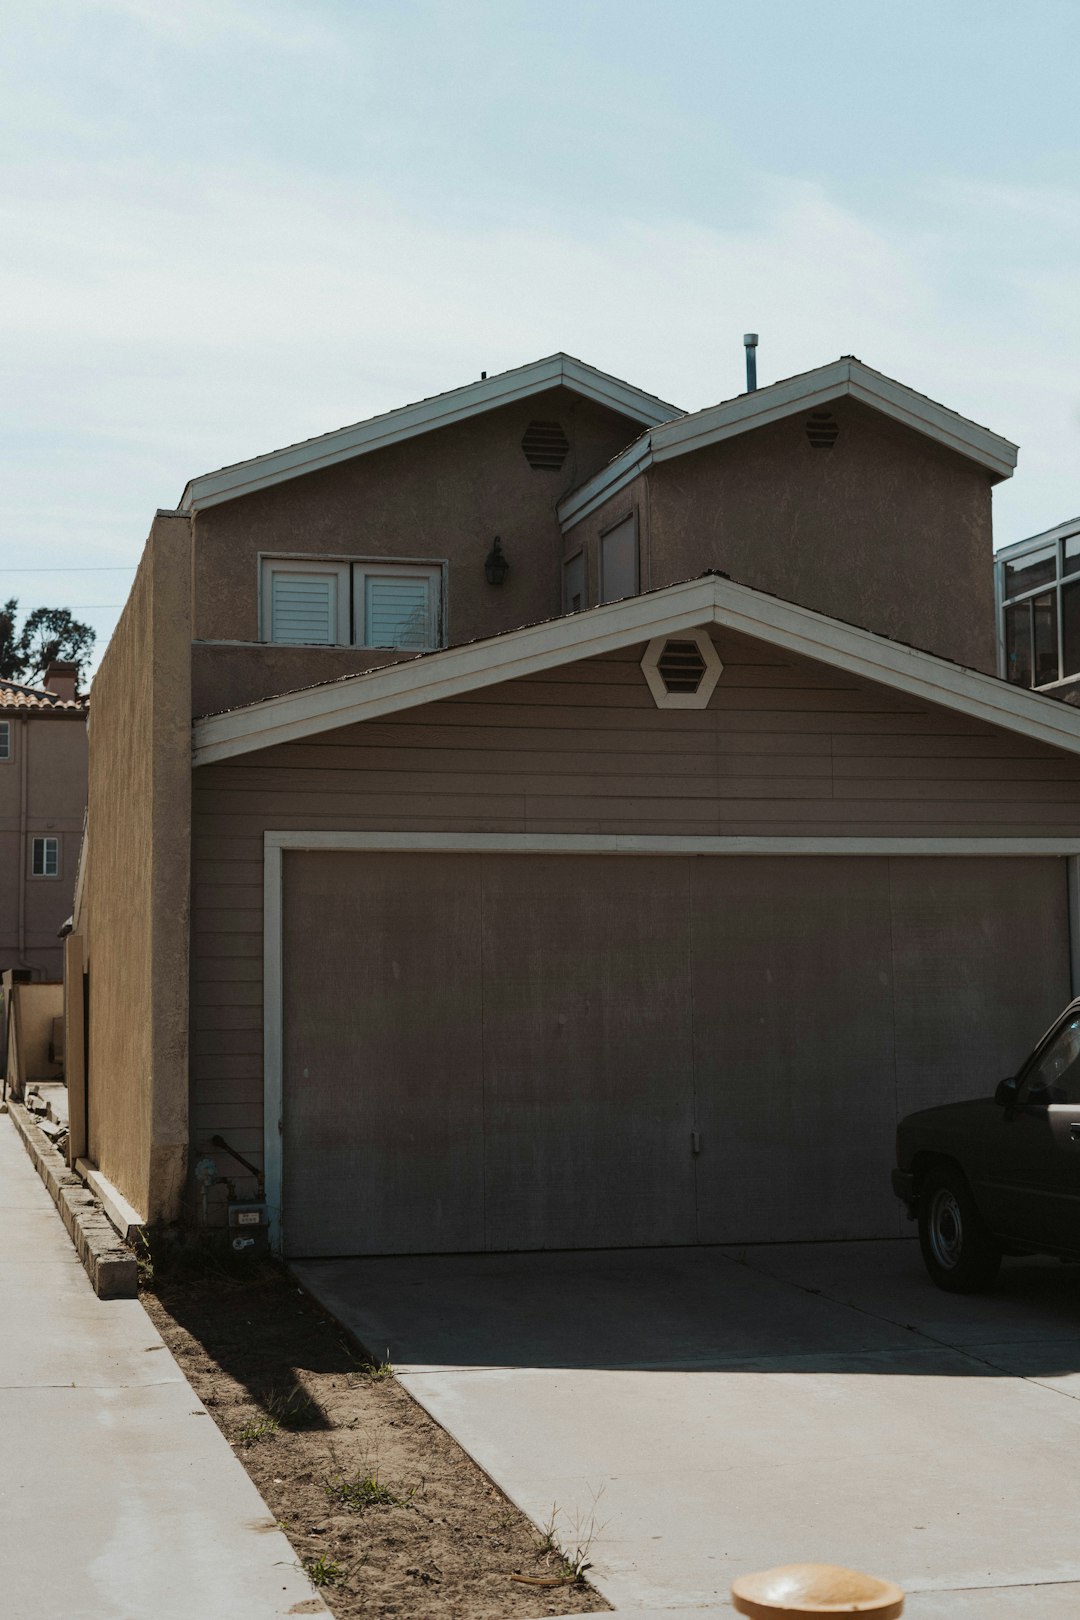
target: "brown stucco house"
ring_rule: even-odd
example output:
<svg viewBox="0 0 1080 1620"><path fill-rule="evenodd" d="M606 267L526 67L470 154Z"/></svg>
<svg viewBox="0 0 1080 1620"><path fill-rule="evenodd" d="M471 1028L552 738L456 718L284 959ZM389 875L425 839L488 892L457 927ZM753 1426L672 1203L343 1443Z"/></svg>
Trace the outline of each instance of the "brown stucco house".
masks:
<svg viewBox="0 0 1080 1620"><path fill-rule="evenodd" d="M158 513L128 605L95 682L87 856L68 969L88 975L85 1138L72 1140L149 1220L226 1221L226 1205L265 1196L273 1245L291 1256L881 1236L900 1230L888 1178L896 1117L919 1105L986 1089L1014 1067L1077 984L1080 712L996 676L990 491L1016 464L1010 443L851 358L690 415L563 355L190 482L177 510Z"/></svg>
<svg viewBox="0 0 1080 1620"><path fill-rule="evenodd" d="M77 666L56 662L47 668L40 688L0 679L0 971L19 970L33 981L61 979L64 952L58 934L72 910L87 794L87 702L77 694Z"/></svg>

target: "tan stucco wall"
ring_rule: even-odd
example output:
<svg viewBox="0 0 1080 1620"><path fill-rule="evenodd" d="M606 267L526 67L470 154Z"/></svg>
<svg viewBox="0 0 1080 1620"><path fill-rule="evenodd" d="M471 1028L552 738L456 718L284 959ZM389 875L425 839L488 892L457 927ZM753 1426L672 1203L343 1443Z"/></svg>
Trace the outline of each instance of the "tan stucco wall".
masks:
<svg viewBox="0 0 1080 1620"><path fill-rule="evenodd" d="M29 965L39 977L60 979L63 957L58 931L71 912L87 791L87 746L85 717L81 714L6 711L2 717L10 721L11 758L0 762L0 969ZM56 878L33 877L31 855L33 836L57 836L60 849L60 870ZM24 766L26 787L26 842L20 838L20 811ZM19 941L19 885L24 891L23 948Z"/></svg>
<svg viewBox="0 0 1080 1620"><path fill-rule="evenodd" d="M188 945L190 842L190 529L187 518L158 514L128 600L93 685L86 866L79 922L89 977L88 1155L148 1220L171 1219L178 1215L186 1165Z"/></svg>
<svg viewBox="0 0 1080 1620"><path fill-rule="evenodd" d="M197 513L194 528L194 634L197 640L258 642L259 553L428 559L447 563L447 635L452 645L548 618L561 611L562 540L554 509L561 496L598 470L641 431L638 424L561 388ZM232 648L197 653L194 676L194 713L199 714L349 673L387 660L347 649L278 648L270 660L263 650ZM521 450L522 435L533 420L558 420L572 447L559 471L533 470ZM511 572L501 588L488 586L482 567L496 533L501 537Z"/></svg>
<svg viewBox="0 0 1080 1620"><path fill-rule="evenodd" d="M54 1021L63 1017L63 985L58 982L14 984L9 989L8 1053L10 1066L8 1076L21 1096L23 1086L34 1081L53 1080L62 1077L63 1067L50 1056L54 1033Z"/></svg>
<svg viewBox="0 0 1080 1620"><path fill-rule="evenodd" d="M987 672L995 670L990 476L971 462L848 398L829 405L841 432L832 450L813 449L807 441L803 414L651 467L649 474L651 584L659 587L717 568L743 583Z"/></svg>

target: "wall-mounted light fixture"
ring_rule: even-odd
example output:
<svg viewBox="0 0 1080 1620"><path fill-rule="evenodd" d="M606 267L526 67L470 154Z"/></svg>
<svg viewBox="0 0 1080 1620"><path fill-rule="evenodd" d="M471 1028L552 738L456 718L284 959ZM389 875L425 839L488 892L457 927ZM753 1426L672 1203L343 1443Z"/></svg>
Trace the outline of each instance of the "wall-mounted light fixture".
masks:
<svg viewBox="0 0 1080 1620"><path fill-rule="evenodd" d="M492 547L485 561L484 568L487 580L490 585L497 587L503 584L509 571L509 563L502 550L501 538L495 536Z"/></svg>

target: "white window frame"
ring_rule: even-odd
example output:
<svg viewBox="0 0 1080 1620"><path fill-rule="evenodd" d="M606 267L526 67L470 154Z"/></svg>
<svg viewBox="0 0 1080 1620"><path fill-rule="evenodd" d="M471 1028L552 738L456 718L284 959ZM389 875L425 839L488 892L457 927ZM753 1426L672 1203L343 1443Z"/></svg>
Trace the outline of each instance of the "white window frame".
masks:
<svg viewBox="0 0 1080 1620"><path fill-rule="evenodd" d="M32 835L30 857L30 877L41 880L58 880L62 874L61 851L61 841L58 835L52 834ZM55 871L48 871L49 844L55 847ZM42 862L42 871L36 871L38 845L41 846Z"/></svg>
<svg viewBox="0 0 1080 1620"><path fill-rule="evenodd" d="M5 719L0 721L0 763L10 762L12 758L11 733L11 722Z"/></svg>
<svg viewBox="0 0 1080 1620"><path fill-rule="evenodd" d="M343 647L370 647L364 633L364 603L366 579L369 574L412 576L425 574L432 581L431 602L432 609L431 646L422 650L438 650L446 645L447 601L447 563L445 559L364 557L259 553L257 563L259 574L259 641L268 645L302 647L332 646ZM278 572L303 574L334 573L338 579L337 627L338 639L335 643L273 642L272 637L272 576Z"/></svg>
<svg viewBox="0 0 1080 1620"><path fill-rule="evenodd" d="M393 560L366 559L352 563L353 636L355 645L376 650L391 650L400 644L388 643L377 644L369 640L366 621L366 588L369 578L410 578L425 577L429 582L429 644L423 648L407 648L414 652L435 650L443 645L442 624L443 618L442 605L444 572L441 564L406 562Z"/></svg>

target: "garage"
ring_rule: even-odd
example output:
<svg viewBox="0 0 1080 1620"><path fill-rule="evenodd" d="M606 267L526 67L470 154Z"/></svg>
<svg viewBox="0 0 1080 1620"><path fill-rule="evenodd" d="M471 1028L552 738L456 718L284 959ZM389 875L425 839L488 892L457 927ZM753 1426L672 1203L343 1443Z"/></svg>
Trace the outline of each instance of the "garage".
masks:
<svg viewBox="0 0 1080 1620"><path fill-rule="evenodd" d="M285 848L281 870L282 1236L293 1257L886 1237L900 1230L888 1179L896 1118L920 1106L991 1089L1068 999L1070 978L1065 860L1046 856L593 854L336 848Z"/></svg>

